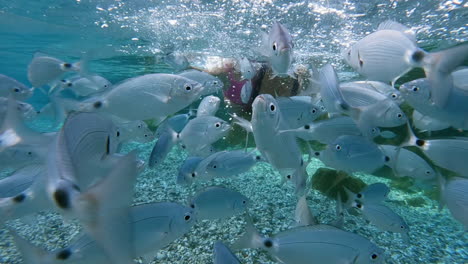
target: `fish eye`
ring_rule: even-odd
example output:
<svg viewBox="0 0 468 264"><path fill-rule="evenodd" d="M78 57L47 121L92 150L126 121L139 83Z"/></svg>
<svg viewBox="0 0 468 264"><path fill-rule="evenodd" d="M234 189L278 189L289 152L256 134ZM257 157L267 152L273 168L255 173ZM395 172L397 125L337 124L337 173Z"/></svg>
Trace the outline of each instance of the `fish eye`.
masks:
<svg viewBox="0 0 468 264"><path fill-rule="evenodd" d="M415 86L412 86L412 91L416 92L419 91L419 87Z"/></svg>
<svg viewBox="0 0 468 264"><path fill-rule="evenodd" d="M191 176L194 177L197 175L194 173L192 173Z"/></svg>
<svg viewBox="0 0 468 264"><path fill-rule="evenodd" d="M374 254L371 255L371 259L375 260L376 259L378 258L378 255L374 253Z"/></svg>
<svg viewBox="0 0 468 264"><path fill-rule="evenodd" d="M218 167L215 165L213 165L213 168L216 169Z"/></svg>
<svg viewBox="0 0 468 264"><path fill-rule="evenodd" d="M213 84L216 85L219 83L216 81L214 81Z"/></svg>
<svg viewBox="0 0 468 264"><path fill-rule="evenodd" d="M64 68L68 69L72 67L73 66L69 63L64 63L63 66Z"/></svg>
<svg viewBox="0 0 468 264"><path fill-rule="evenodd" d="M15 92L20 92L20 89L19 88L15 88L14 91Z"/></svg>
<svg viewBox="0 0 468 264"><path fill-rule="evenodd" d="M356 203L356 207L360 209L362 208L362 204L358 203Z"/></svg>
<svg viewBox="0 0 468 264"><path fill-rule="evenodd" d="M70 87L72 86L72 83L67 83L67 86Z"/></svg>
<svg viewBox="0 0 468 264"><path fill-rule="evenodd" d="M275 52L277 50L277 46L276 42L273 42L273 46L272 47Z"/></svg>
<svg viewBox="0 0 468 264"><path fill-rule="evenodd" d="M144 134L145 139L147 137L149 136L146 134Z"/></svg>
<svg viewBox="0 0 468 264"><path fill-rule="evenodd" d="M309 128L310 130L310 124L309 126L308 124L304 126L304 129L308 130Z"/></svg>
<svg viewBox="0 0 468 264"><path fill-rule="evenodd" d="M336 150L340 151L341 150L341 146L340 145L336 145L335 148Z"/></svg>
<svg viewBox="0 0 468 264"><path fill-rule="evenodd" d="M191 91L192 89L193 88L189 85L186 85L185 88L186 91Z"/></svg>
<svg viewBox="0 0 468 264"><path fill-rule="evenodd" d="M191 218L191 216L187 214L184 216L185 221L189 221Z"/></svg>
<svg viewBox="0 0 468 264"><path fill-rule="evenodd" d="M270 239L266 239L264 242L264 246L267 248L271 248L273 245L272 241Z"/></svg>
<svg viewBox="0 0 468 264"><path fill-rule="evenodd" d="M190 204L190 206L193 210L195 207L195 206L192 202L192 204Z"/></svg>
<svg viewBox="0 0 468 264"><path fill-rule="evenodd" d="M314 155L316 156L320 156L320 152L315 152Z"/></svg>
<svg viewBox="0 0 468 264"><path fill-rule="evenodd" d="M260 160L261 158L261 156L257 155L256 158L256 160Z"/></svg>
<svg viewBox="0 0 468 264"><path fill-rule="evenodd" d="M429 171L424 172L428 175L430 175L432 173Z"/></svg>
<svg viewBox="0 0 468 264"><path fill-rule="evenodd" d="M397 116L398 118L402 118L404 116L400 113L398 113Z"/></svg>
<svg viewBox="0 0 468 264"><path fill-rule="evenodd" d="M220 124L222 123L218 122L216 124L215 122L215 127L218 128L222 125Z"/></svg>
<svg viewBox="0 0 468 264"><path fill-rule="evenodd" d="M107 83L105 86L104 84L104 88L107 88L108 87Z"/></svg>
<svg viewBox="0 0 468 264"><path fill-rule="evenodd" d="M291 179L291 175L287 175L286 177L287 179Z"/></svg>
<svg viewBox="0 0 468 264"><path fill-rule="evenodd" d="M392 93L391 96L393 98L397 98L397 95L394 93Z"/></svg>
<svg viewBox="0 0 468 264"><path fill-rule="evenodd" d="M245 204L246 204L246 200L243 200L242 203Z"/></svg>
<svg viewBox="0 0 468 264"><path fill-rule="evenodd" d="M314 115L317 111L314 107L311 112L312 112Z"/></svg>
<svg viewBox="0 0 468 264"><path fill-rule="evenodd" d="M276 109L275 105L272 103L271 102L270 107L271 112L274 112Z"/></svg>
<svg viewBox="0 0 468 264"><path fill-rule="evenodd" d="M400 227L401 229L405 229L405 228L402 224Z"/></svg>
<svg viewBox="0 0 468 264"><path fill-rule="evenodd" d="M359 193L355 196L358 198L362 198L362 194L360 193Z"/></svg>
<svg viewBox="0 0 468 264"><path fill-rule="evenodd" d="M351 50L347 50L349 51L347 53L349 57L351 54Z"/></svg>
<svg viewBox="0 0 468 264"><path fill-rule="evenodd" d="M98 101L93 104L94 108L98 109L102 107L102 102L100 101Z"/></svg>
<svg viewBox="0 0 468 264"><path fill-rule="evenodd" d="M29 151L27 154L30 155L32 155L32 152Z"/></svg>
<svg viewBox="0 0 468 264"><path fill-rule="evenodd" d="M120 136L120 132L118 131L117 130L116 136L119 137Z"/></svg>
<svg viewBox="0 0 468 264"><path fill-rule="evenodd" d="M142 127L140 123L138 126L138 128L141 128Z"/></svg>

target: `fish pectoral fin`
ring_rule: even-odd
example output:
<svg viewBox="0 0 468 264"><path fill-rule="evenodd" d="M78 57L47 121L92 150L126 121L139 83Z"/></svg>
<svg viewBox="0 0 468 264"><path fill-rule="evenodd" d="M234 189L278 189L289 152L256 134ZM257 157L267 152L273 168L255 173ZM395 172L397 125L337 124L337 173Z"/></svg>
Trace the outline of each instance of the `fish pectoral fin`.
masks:
<svg viewBox="0 0 468 264"><path fill-rule="evenodd" d="M158 95L154 93L152 93L145 91L144 93L148 95L149 95L154 98L158 101L159 101L163 103L167 103L169 102L171 98L170 96Z"/></svg>

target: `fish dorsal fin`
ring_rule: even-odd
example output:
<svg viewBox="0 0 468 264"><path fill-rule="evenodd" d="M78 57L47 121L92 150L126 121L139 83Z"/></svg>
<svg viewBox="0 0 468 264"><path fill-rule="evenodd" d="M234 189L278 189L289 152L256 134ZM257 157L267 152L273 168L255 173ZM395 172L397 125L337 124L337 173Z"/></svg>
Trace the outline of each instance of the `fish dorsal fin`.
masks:
<svg viewBox="0 0 468 264"><path fill-rule="evenodd" d="M393 30L401 32L409 39L413 42L416 43L416 32L410 28L407 27L395 21L389 20L383 21L385 22L380 23L377 29L378 30Z"/></svg>

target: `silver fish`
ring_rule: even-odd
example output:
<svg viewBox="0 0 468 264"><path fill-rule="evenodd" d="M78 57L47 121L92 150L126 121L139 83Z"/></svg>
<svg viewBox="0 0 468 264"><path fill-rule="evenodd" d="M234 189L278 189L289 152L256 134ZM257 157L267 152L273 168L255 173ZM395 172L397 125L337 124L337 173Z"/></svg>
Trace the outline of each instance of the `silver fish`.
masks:
<svg viewBox="0 0 468 264"><path fill-rule="evenodd" d="M37 112L32 105L29 104L24 102L18 101L16 101L16 110L19 112L22 119L27 120L32 120L37 116ZM7 113L8 109L8 98L2 97L0 97L0 124L3 123Z"/></svg>
<svg viewBox="0 0 468 264"><path fill-rule="evenodd" d="M319 225L293 228L279 233L272 237L263 237L256 231L250 219L248 220L246 232L233 246L234 249L249 248L260 248L266 251L279 262L286 264L327 263L333 264L346 263L364 264L373 263L384 263L385 259L384 250L378 247L373 243L367 239L354 233L344 231L329 225Z"/></svg>
<svg viewBox="0 0 468 264"><path fill-rule="evenodd" d="M262 160L261 156L256 154L254 151L248 152L241 150L235 150L233 151L223 151L215 153L209 156L199 163L195 171L195 179L206 179L204 180L212 179L218 177L230 177L246 172L251 168L258 162Z"/></svg>
<svg viewBox="0 0 468 264"><path fill-rule="evenodd" d="M348 110L349 106L347 102L345 101L340 89L339 88L339 82L338 77L335 70L330 64L326 64L326 65L322 67L319 73L320 93L323 103L328 113L333 114L340 114Z"/></svg>
<svg viewBox="0 0 468 264"><path fill-rule="evenodd" d="M399 104L403 103L403 99L399 91L391 86L383 82L375 81L357 81L353 82L340 83L340 88L342 91L345 87L349 88L353 87L354 88L361 88L366 90L371 91L377 92L383 95Z"/></svg>
<svg viewBox="0 0 468 264"><path fill-rule="evenodd" d="M363 204L367 204L369 203L373 204L377 204L382 202L386 200L390 191L389 187L386 184L382 183L375 183L370 185L369 185L361 191L358 193L354 193L345 187L345 190L348 196L348 203L350 204L355 201L358 201Z"/></svg>
<svg viewBox="0 0 468 264"><path fill-rule="evenodd" d="M193 183L195 179L194 179L196 176L195 171L198 165L203 159L204 158L198 157L188 157L181 166L178 170L177 183L177 184L184 185L189 185Z"/></svg>
<svg viewBox="0 0 468 264"><path fill-rule="evenodd" d="M245 82L241 90L241 99L242 103L246 104L250 101L252 94L252 84L251 80L249 80Z"/></svg>
<svg viewBox="0 0 468 264"><path fill-rule="evenodd" d="M32 149L24 148L10 147L5 150L0 152L0 169L4 169L11 168L11 169L20 168L26 165L35 163L40 162L40 158Z"/></svg>
<svg viewBox="0 0 468 264"><path fill-rule="evenodd" d="M147 262L151 261L155 253L169 244L189 231L196 221L195 215L191 209L176 203L152 203L133 206L130 210L130 218L129 222L132 228L133 237L131 241L135 248L135 255L144 257ZM11 232L15 240L16 245L19 249L24 259L27 263L75 263L79 264L92 263L112 263L109 258L96 242L90 236L83 232L78 235L68 247L51 252L47 252L38 248L22 238L14 232Z"/></svg>
<svg viewBox="0 0 468 264"><path fill-rule="evenodd" d="M371 203L363 204L359 202L354 202L353 207L361 211L365 219L366 219L381 230L394 232L402 234L402 237L405 242L409 242L409 238L408 231L409 233L409 228L403 218L388 207L384 205Z"/></svg>
<svg viewBox="0 0 468 264"><path fill-rule="evenodd" d="M184 70L190 67L190 63L185 55L179 52L169 52L169 53L162 57L162 60L171 67L177 72Z"/></svg>
<svg viewBox="0 0 468 264"><path fill-rule="evenodd" d="M354 107L359 107L371 105L386 99L394 99L391 97L389 97L376 91L372 90L359 86L348 86L345 84L339 86L344 98L348 103ZM397 92L399 91L393 89Z"/></svg>
<svg viewBox="0 0 468 264"><path fill-rule="evenodd" d="M193 155L195 155L223 137L227 135L231 127L227 122L219 118L212 116L201 116L190 120L181 132L178 137L183 148Z"/></svg>
<svg viewBox="0 0 468 264"><path fill-rule="evenodd" d="M319 152L318 158L328 166L340 170L347 172L364 172L371 173L382 167L385 161L385 156L378 146L366 138L361 136L344 135L339 137L323 151Z"/></svg>
<svg viewBox="0 0 468 264"><path fill-rule="evenodd" d="M112 84L106 79L98 75L90 75L85 77L81 76L77 76L73 78L61 80L62 89L69 89L73 91L77 96L83 97L92 95L103 91L111 87Z"/></svg>
<svg viewBox="0 0 468 264"><path fill-rule="evenodd" d="M199 105L197 111L197 117L198 117L206 115L210 116L214 116L219 109L221 101L220 97L214 96L207 96L202 99L202 100Z"/></svg>
<svg viewBox="0 0 468 264"><path fill-rule="evenodd" d="M114 85L112 89L97 97L83 101L81 108L84 111L103 111L128 120L141 120L154 119L159 123L169 115L173 114L189 105L197 99L202 91L202 85L197 82L178 75L166 74L148 74L126 80L119 84Z"/></svg>
<svg viewBox="0 0 468 264"><path fill-rule="evenodd" d="M244 212L247 208L249 201L247 197L236 191L221 187L209 187L197 193L190 201L190 207L193 208L198 219L225 219Z"/></svg>
<svg viewBox="0 0 468 264"><path fill-rule="evenodd" d="M381 149L382 149L386 156L386 165L389 166L397 177L403 177L407 176L418 180L429 181L434 180L437 175L436 171L422 158L417 154L411 151L394 146L390 145L380 145Z"/></svg>
<svg viewBox="0 0 468 264"><path fill-rule="evenodd" d="M241 263L238 258L234 255L228 247L221 242L217 240L214 244L213 249L213 263L216 264L239 264Z"/></svg>
<svg viewBox="0 0 468 264"><path fill-rule="evenodd" d="M414 34L410 29L396 22L390 21L385 21L379 25L378 30L361 39L349 48L345 50L343 55L346 62L355 70L359 73L365 76L370 80L386 82L394 82L412 68L416 66L421 66L426 53L416 46L416 42Z"/></svg>
<svg viewBox="0 0 468 264"><path fill-rule="evenodd" d="M169 129L168 130L161 134L155 144L150 155L149 162L148 164L150 168L157 166L162 163L165 159L168 153L170 152L177 141L177 134L173 131Z"/></svg>
<svg viewBox="0 0 468 264"><path fill-rule="evenodd" d="M68 63L61 60L44 54L36 53L31 61L28 66L28 78L33 87L40 87L51 82L56 80L62 76L65 72L74 71L80 71L80 63Z"/></svg>
<svg viewBox="0 0 468 264"><path fill-rule="evenodd" d="M132 142L130 141L141 143L146 143L150 142L154 140L154 136L152 131L150 130L145 122L140 120L134 120L136 121L120 122L121 123L115 122L119 132L120 132L120 142Z"/></svg>
<svg viewBox="0 0 468 264"><path fill-rule="evenodd" d="M259 150L263 158L279 171L283 178L293 174L296 170L300 168L303 163L301 152L294 136L286 134L279 134L279 131L287 128L287 125L283 119L281 113L281 111L275 99L270 94L261 94L255 98L252 107L253 107L251 125L257 149Z"/></svg>
<svg viewBox="0 0 468 264"><path fill-rule="evenodd" d="M312 213L309 206L308 206L306 198L306 195L304 195L299 198L297 203L296 206L294 219L295 221L295 226L306 226L315 225L319 223Z"/></svg>
<svg viewBox="0 0 468 264"><path fill-rule="evenodd" d="M280 133L291 133L295 136L302 139L307 140L315 140L320 142L324 144L331 144L338 137L342 135L355 135L357 136L362 134L358 128L355 122L350 117L342 116L338 116L333 118L319 121L307 124L297 129L281 130Z"/></svg>
<svg viewBox="0 0 468 264"><path fill-rule="evenodd" d="M240 70L242 78L243 79L247 80L251 80L256 74L256 70L252 62L247 58L244 57L239 60L239 62Z"/></svg>
<svg viewBox="0 0 468 264"><path fill-rule="evenodd" d="M44 165L34 163L17 170L9 176L0 180L0 197L2 198L7 197L11 197L19 194L30 187L38 176L42 173L42 175L44 170Z"/></svg>
<svg viewBox="0 0 468 264"><path fill-rule="evenodd" d="M12 78L2 74L0 74L0 97L4 97L8 98L10 94L12 95L14 99L23 101L27 99L32 95L33 89L30 88L26 86L20 82Z"/></svg>
<svg viewBox="0 0 468 264"><path fill-rule="evenodd" d="M465 178L454 178L446 181L442 179L441 185L442 201L442 205L446 205L453 217L463 225L466 231L468 228L468 180Z"/></svg>
<svg viewBox="0 0 468 264"><path fill-rule="evenodd" d="M205 72L196 70L187 70L185 71L180 73L177 75L190 79L199 83L203 86L200 96L203 96L215 93L221 92L224 86L224 83L218 78Z"/></svg>
<svg viewBox="0 0 468 264"><path fill-rule="evenodd" d="M287 29L283 25L276 21L272 26L270 30L269 34L263 33L262 38L262 46L259 51L263 55L267 57L273 72L273 78L276 76L283 77L290 76L294 76L291 66L293 59L293 46L292 37Z"/></svg>
<svg viewBox="0 0 468 264"><path fill-rule="evenodd" d="M324 113L321 107L312 97L308 96L294 96L290 97L280 97L276 98L279 107L284 121L288 124L289 128L297 128L305 125L315 120Z"/></svg>

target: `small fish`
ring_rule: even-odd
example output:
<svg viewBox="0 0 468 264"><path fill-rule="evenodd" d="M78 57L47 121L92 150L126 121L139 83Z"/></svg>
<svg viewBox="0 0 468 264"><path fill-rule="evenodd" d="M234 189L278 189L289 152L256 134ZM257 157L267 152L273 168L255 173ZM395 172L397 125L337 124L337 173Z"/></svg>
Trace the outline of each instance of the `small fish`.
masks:
<svg viewBox="0 0 468 264"><path fill-rule="evenodd" d="M433 117L421 114L419 111L415 110L413 112L412 119L412 123L416 128L422 132L426 132L437 131L446 129L450 127L450 124L444 121L433 118Z"/></svg>
<svg viewBox="0 0 468 264"><path fill-rule="evenodd" d="M224 219L229 218L246 210L249 202L248 198L236 191L221 187L209 187L197 193L190 201L190 207L193 208L198 219Z"/></svg>
<svg viewBox="0 0 468 264"><path fill-rule="evenodd" d="M291 66L293 59L293 46L292 37L287 29L283 25L276 21L272 26L270 30L269 34L263 33L262 38L262 46L259 51L263 55L267 57L273 72L273 78L276 76L282 77L291 76L295 79Z"/></svg>
<svg viewBox="0 0 468 264"><path fill-rule="evenodd" d="M213 143L217 141L227 135L231 127L227 122L219 118L212 116L201 116L190 120L178 136L179 141L183 148L187 150L191 155L196 155L208 147Z"/></svg>
<svg viewBox="0 0 468 264"><path fill-rule="evenodd" d="M190 67L190 63L185 55L179 52L174 52L174 51L167 54L162 58L164 62L174 69L177 72L188 69Z"/></svg>
<svg viewBox="0 0 468 264"><path fill-rule="evenodd" d="M349 86L345 83L340 85L340 90L346 102L347 102L354 107L361 107L371 105L384 100L389 99L395 102L399 102L393 98L371 89L360 86ZM395 90L395 97L398 92L399 91L390 87L391 89Z"/></svg>
<svg viewBox="0 0 468 264"><path fill-rule="evenodd" d="M158 124L168 116L173 114L188 106L197 99L202 91L202 85L197 82L178 75L166 74L148 74L128 79L119 84L114 85L113 88L98 96L89 99L82 102L80 110L85 111L102 111L127 120L142 120L155 119Z"/></svg>
<svg viewBox="0 0 468 264"><path fill-rule="evenodd" d="M38 176L44 172L44 166L40 164L34 164L34 163L17 170L9 176L0 180L0 198L11 197L19 194L29 188L33 183Z"/></svg>
<svg viewBox="0 0 468 264"><path fill-rule="evenodd" d="M18 101L16 101L16 109L19 113L23 120L32 120L37 116L37 112L32 105L29 104L24 102ZM0 124L2 124L7 114L8 108L8 98L2 97L0 97Z"/></svg>
<svg viewBox="0 0 468 264"><path fill-rule="evenodd" d="M81 76L77 76L74 78L61 80L62 89L69 89L73 91L77 96L84 97L92 95L103 91L111 87L112 84L106 79L98 75L90 75L85 77Z"/></svg>
<svg viewBox="0 0 468 264"><path fill-rule="evenodd" d="M213 249L213 263L216 264L241 264L241 263L237 257L233 254L229 248L220 241L216 241L214 244Z"/></svg>
<svg viewBox="0 0 468 264"><path fill-rule="evenodd" d="M195 180L196 175L195 171L200 162L204 159L200 157L188 157L184 162L178 170L177 183L177 184L184 185L188 185L192 184Z"/></svg>
<svg viewBox="0 0 468 264"><path fill-rule="evenodd" d="M333 168L347 172L364 172L371 173L384 166L385 160L385 156L378 145L377 145L365 137L348 135L344 135L337 138L333 143L328 145L326 149L318 153L318 158L326 165Z"/></svg>
<svg viewBox="0 0 468 264"><path fill-rule="evenodd" d="M197 112L197 117L204 116L214 116L219 109L221 101L220 97L210 95L203 98L198 107Z"/></svg>
<svg viewBox="0 0 468 264"><path fill-rule="evenodd" d="M409 238L408 231L409 233L409 228L403 218L388 207L384 205L368 203L367 204L363 204L359 202L354 202L353 207L361 211L365 219L366 219L381 230L399 233L401 233L402 237L405 242L409 242Z"/></svg>
<svg viewBox="0 0 468 264"><path fill-rule="evenodd" d="M342 116L338 116L333 118L332 118L310 123L296 129L282 130L281 129L280 133L291 133L297 137L308 141L313 140L319 141L324 144L331 144L338 137L342 135L355 135L357 136L362 134L358 128L355 122L350 117Z"/></svg>
<svg viewBox="0 0 468 264"><path fill-rule="evenodd" d="M431 181L435 179L437 175L436 171L422 158L417 154L411 151L401 148L397 146L387 145L380 145L381 148L386 156L386 165L389 166L397 177L403 177L407 176L418 180Z"/></svg>
<svg viewBox="0 0 468 264"><path fill-rule="evenodd" d="M232 248L236 249L249 248L260 248L268 252L273 258L282 263L287 264L302 264L311 263L311 260L317 260L321 263L337 264L344 263L366 264L375 263L384 263L385 259L384 250L378 247L367 239L357 234L349 232L327 225L318 225L292 228L281 232L272 237L262 237L255 229L251 220L247 220L246 233L239 239L235 243Z"/></svg>
<svg viewBox="0 0 468 264"><path fill-rule="evenodd" d="M368 90L377 92L396 102L397 104L401 104L404 101L399 91L386 83L377 81L356 81L354 82L341 83L340 85L340 89L343 89L345 87L351 87L360 88Z"/></svg>
<svg viewBox="0 0 468 264"><path fill-rule="evenodd" d="M251 80L249 80L245 82L246 83L242 86L241 93L241 99L242 103L246 104L250 101L252 94L252 84Z"/></svg>
<svg viewBox="0 0 468 264"><path fill-rule="evenodd" d="M40 162L40 157L34 152L33 148L23 147L10 147L0 152L0 169L4 170L5 169L15 169L23 167L32 164Z"/></svg>
<svg viewBox="0 0 468 264"><path fill-rule="evenodd" d="M215 153L209 156L199 163L195 171L195 179L203 179L207 180L219 177L230 177L246 172L251 168L258 162L262 160L261 156L256 154L254 151L248 152L241 150L236 150L232 151L223 151Z"/></svg>
<svg viewBox="0 0 468 264"><path fill-rule="evenodd" d="M142 143L146 143L150 142L154 140L154 136L152 131L150 130L145 122L140 120L130 121L125 120L115 117L110 117L116 126L119 134L120 143L135 142Z"/></svg>
<svg viewBox="0 0 468 264"><path fill-rule="evenodd" d="M330 64L326 64L326 65L322 67L319 73L320 93L323 103L328 113L333 114L340 114L348 110L350 106L348 104L344 99L343 95L339 87L339 82L338 77L335 70Z"/></svg>
<svg viewBox="0 0 468 264"><path fill-rule="evenodd" d="M324 113L321 106L310 96L293 96L289 97L280 97L276 98L279 107L284 121L288 124L290 128L297 128L305 125L315 120L319 117Z"/></svg>
<svg viewBox="0 0 468 264"><path fill-rule="evenodd" d="M251 61L247 58L243 57L244 58L240 59L239 63L241 75L243 80L252 80L256 74L256 70L254 66Z"/></svg>
<svg viewBox="0 0 468 264"><path fill-rule="evenodd" d="M132 228L132 232L133 236L130 242L135 248L135 255L143 257L148 264L151 261L155 253L171 243L189 231L196 221L195 215L191 209L176 203L164 202L154 203L143 204L131 207L129 223ZM26 263L109 263L109 258L106 254L99 246L97 242L84 232L81 232L68 247L50 252L41 249L17 235L15 231L9 230L14 237L15 243Z"/></svg>
<svg viewBox="0 0 468 264"><path fill-rule="evenodd" d="M0 97L3 97L8 98L10 94L12 95L14 99L18 100L23 101L32 96L33 90L20 82L12 78L2 74L0 74Z"/></svg>
<svg viewBox="0 0 468 264"><path fill-rule="evenodd" d="M369 203L374 204L378 204L386 200L390 191L389 187L386 184L382 183L376 183L369 185L361 191L357 193L354 193L345 187L345 190L348 196L348 203L352 203L354 201L358 201L363 204L367 204Z"/></svg>
<svg viewBox="0 0 468 264"><path fill-rule="evenodd" d="M28 66L28 79L33 87L40 87L44 85L48 84L56 80L62 76L66 72L74 71L76 72L80 71L81 63L79 62L72 64L50 56L44 54L36 53L31 61Z"/></svg>
<svg viewBox="0 0 468 264"><path fill-rule="evenodd" d="M468 180L465 178L454 178L449 180L445 180L441 177L441 192L442 194L441 205L446 205L453 217L463 225L466 231L468 228Z"/></svg>
<svg viewBox="0 0 468 264"><path fill-rule="evenodd" d="M185 71L178 74L178 75L192 80L199 83L203 86L203 88L199 96L203 96L220 92L223 88L224 87L224 83L218 78L205 72L196 70L187 70Z"/></svg>
<svg viewBox="0 0 468 264"><path fill-rule="evenodd" d="M177 143L177 135L174 131L170 130L166 131L160 135L154 146L150 155L148 166L152 168L161 164L165 159L168 153L172 150L173 146Z"/></svg>

